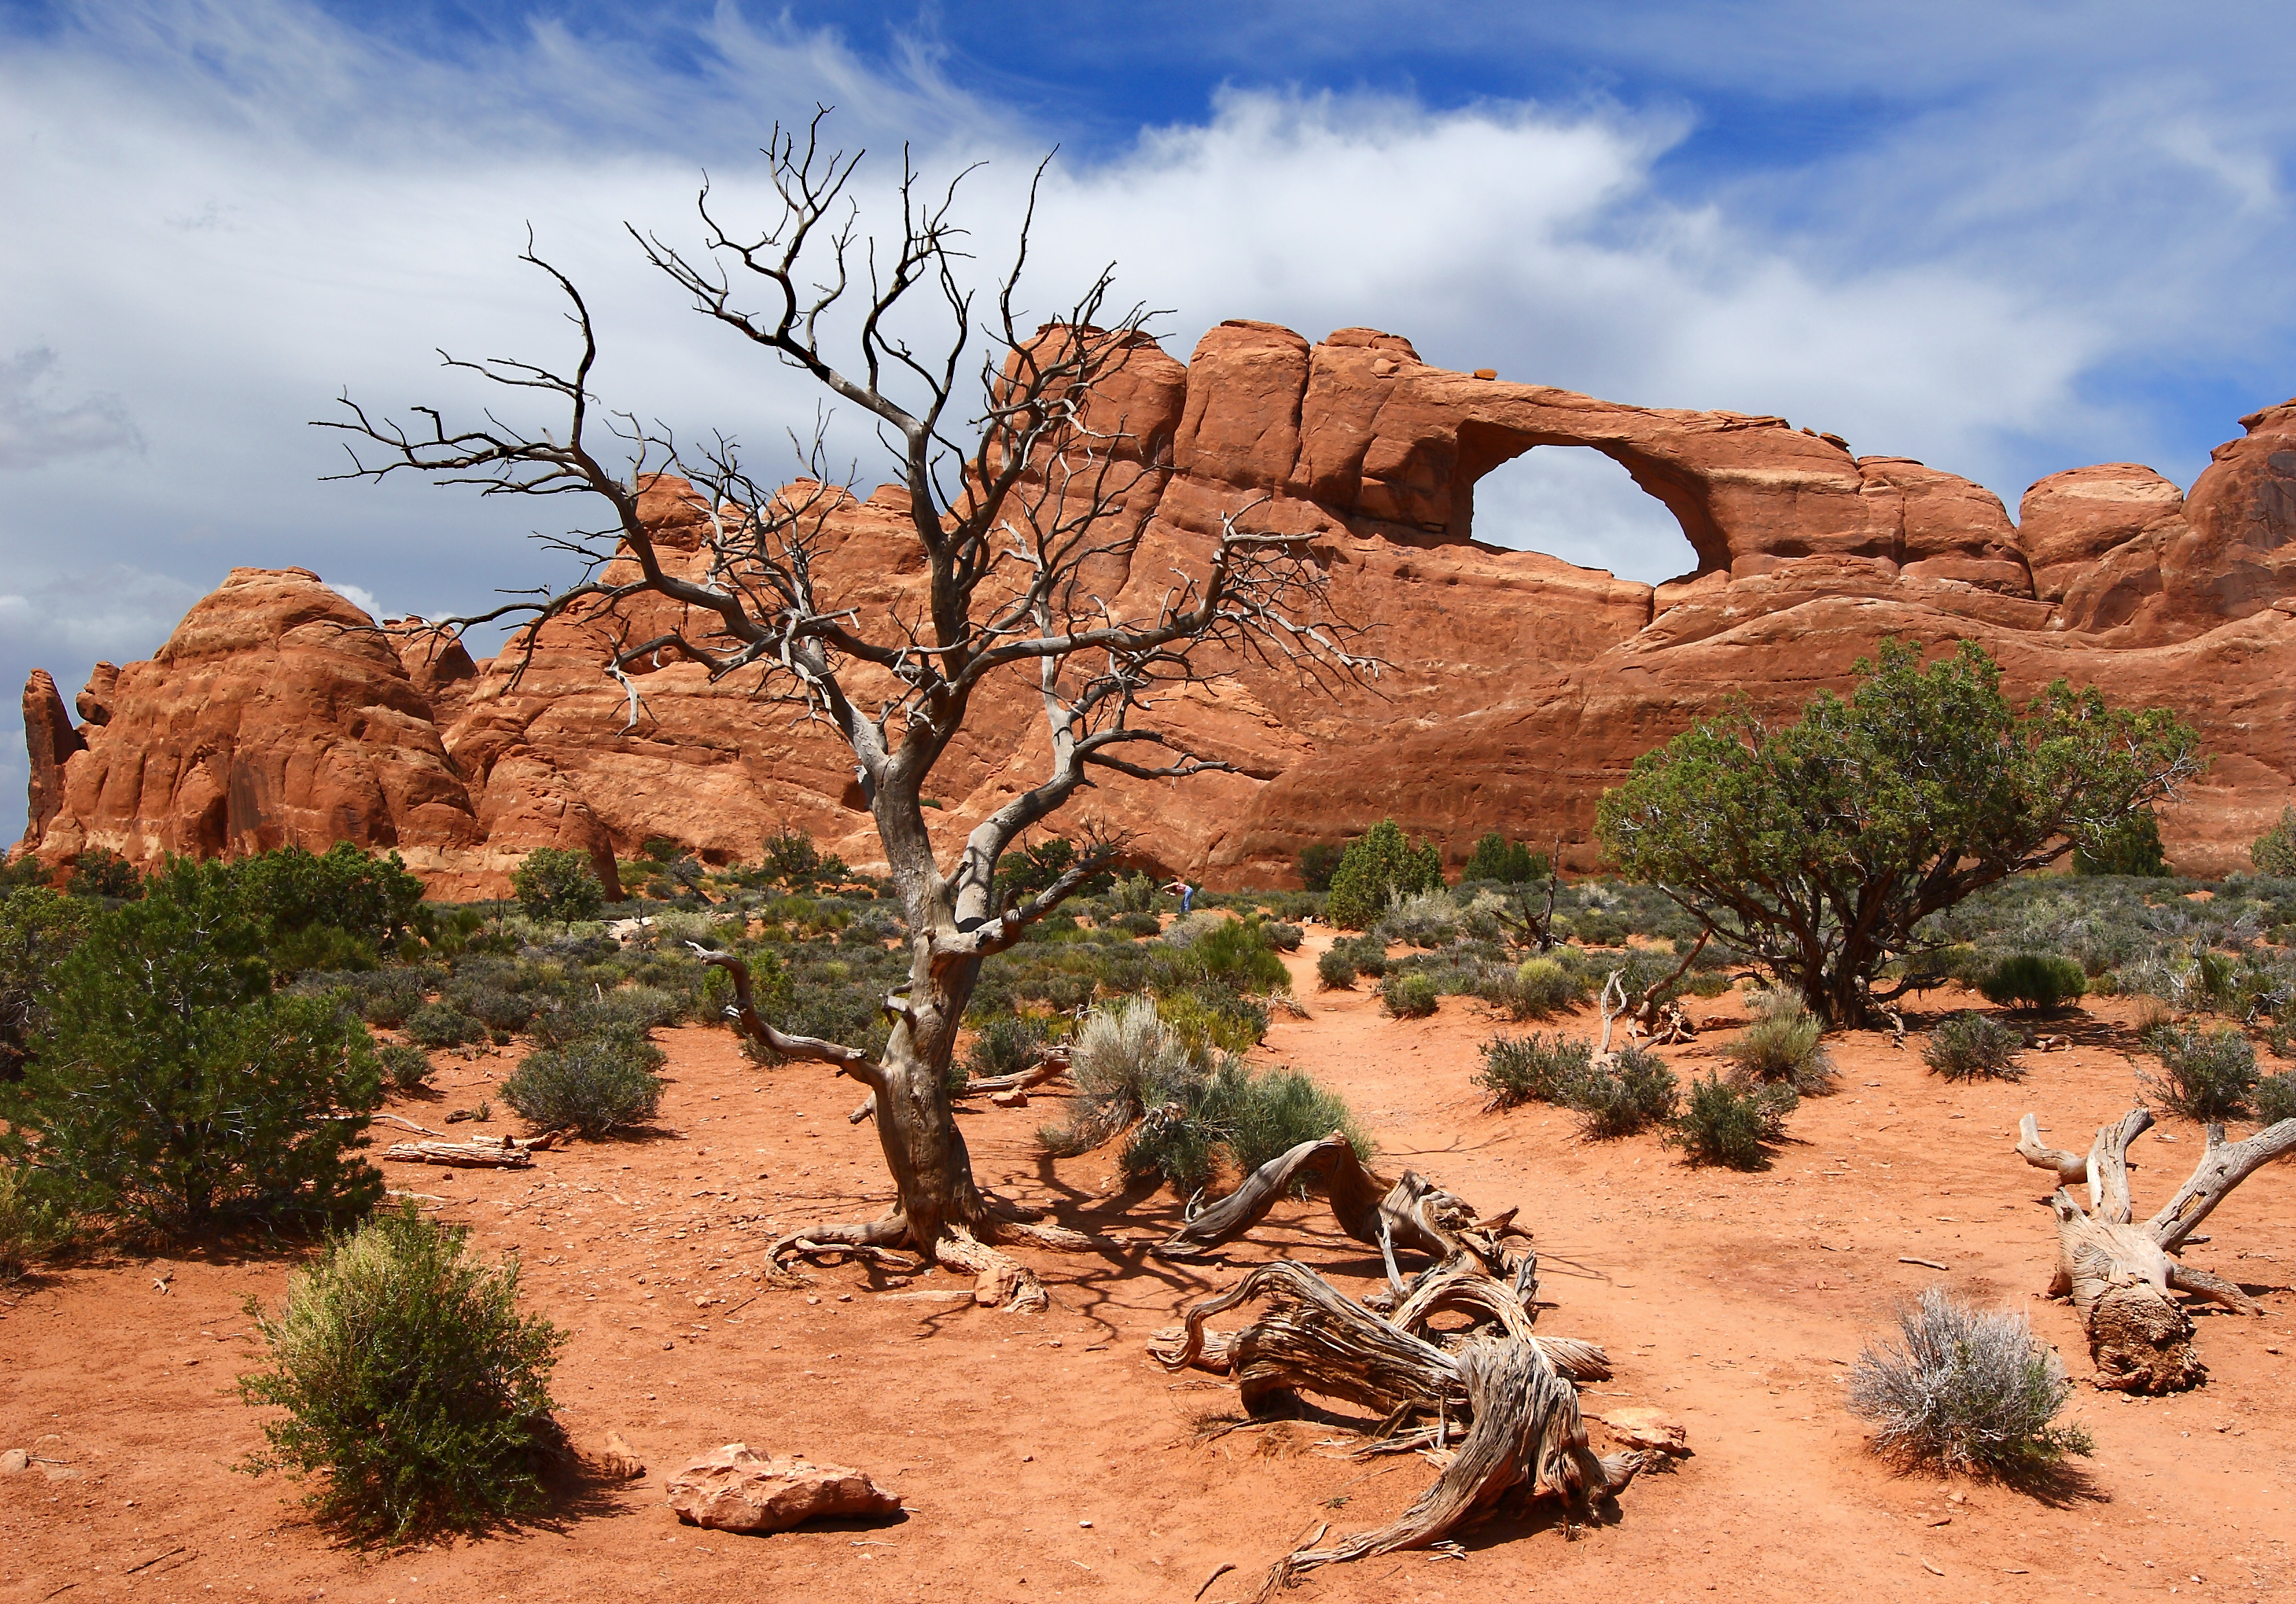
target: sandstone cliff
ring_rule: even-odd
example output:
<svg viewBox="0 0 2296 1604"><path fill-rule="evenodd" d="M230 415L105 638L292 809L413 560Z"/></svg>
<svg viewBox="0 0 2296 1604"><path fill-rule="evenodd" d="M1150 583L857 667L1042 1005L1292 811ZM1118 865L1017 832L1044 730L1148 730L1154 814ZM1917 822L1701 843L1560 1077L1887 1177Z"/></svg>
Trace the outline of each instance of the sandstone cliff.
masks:
<svg viewBox="0 0 2296 1604"><path fill-rule="evenodd" d="M1739 692L1781 713L1835 685L1881 636L1984 642L2021 694L2060 676L2183 711L2218 756L2208 779L2163 823L2173 860L2199 873L2228 870L2289 798L2296 672L2296 401L2251 415L2187 495L2136 464L2075 469L2034 485L2014 525L1990 492L1906 458L1853 455L1841 441L1766 417L1646 409L1427 367L1401 337L1349 328L1316 345L1270 324L1233 322L1208 332L1185 366L1144 343L1104 399L1157 464L1135 488L1148 531L1130 567L1098 577L1119 610L1151 607L1174 566L1199 566L1226 513L1259 497L1259 524L1309 535L1344 613L1379 625L1380 683L1332 696L1259 667L1241 667L1177 700L1172 718L1238 771L1166 786L1112 777L1075 807L1131 831L1155 862L1225 883L1281 884L1298 848L1390 815L1463 853L1483 829L1565 841L1568 861L1588 867L1594 802L1636 756ZM637 702L604 674L594 620L555 620L520 659L480 662L399 620L381 630L308 572L236 570L151 661L101 674L80 696L78 729L44 675L26 689L33 811L25 847L55 862L97 844L135 858L344 839L399 847L441 896L498 892L521 853L539 844L582 846L605 868L648 835L672 837L715 861L755 858L762 836L786 823L805 827L859 864L878 855L843 747L792 708L678 663L633 675ZM1697 554L1696 571L1654 588L1474 538L1475 482L1524 450L1561 444L1603 451L1673 511ZM957 835L1030 779L1045 754L1041 724L1019 685L986 704L936 773L939 830ZM900 602L918 575L903 495L890 487L865 501L836 497L821 564L828 593L868 612ZM698 561L703 511L683 484L661 480L644 506L669 551Z"/></svg>

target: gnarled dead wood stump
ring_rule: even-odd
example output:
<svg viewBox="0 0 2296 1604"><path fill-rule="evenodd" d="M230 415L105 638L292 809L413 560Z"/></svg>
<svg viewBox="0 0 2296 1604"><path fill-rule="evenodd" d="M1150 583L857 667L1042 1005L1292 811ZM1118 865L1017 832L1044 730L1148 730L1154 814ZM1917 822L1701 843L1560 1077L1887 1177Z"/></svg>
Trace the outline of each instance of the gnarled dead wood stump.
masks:
<svg viewBox="0 0 2296 1604"><path fill-rule="evenodd" d="M2023 1117L2017 1152L2031 1166L2053 1172L2062 1183L2050 1201L2058 1221L2060 1257L2050 1293L2070 1297L2083 1315L2101 1389L2155 1394L2190 1388L2207 1373L2194 1347L2192 1319L2169 1295L2172 1289L2211 1300L2243 1314L2264 1312L2235 1285L2210 1273L2180 1264L2177 1256L2196 1227L2240 1182L2273 1158L2296 1150L2296 1119L2284 1120L2236 1143L2227 1143L2221 1124L2208 1125L2206 1150L2192 1175L2158 1214L2141 1226L2134 1223L2127 1161L2128 1146L2154 1123L2151 1112L2139 1106L2113 1124L2100 1127L2086 1157L2043 1145L2034 1114ZM2086 1181L2089 1205L2084 1210L2065 1187Z"/></svg>
<svg viewBox="0 0 2296 1604"><path fill-rule="evenodd" d="M1611 1371L1599 1346L1535 1333L1538 1260L1509 1210L1486 1221L1467 1202L1410 1171L1391 1183L1365 1168L1345 1136L1337 1133L1271 1159L1156 1250L1165 1258L1196 1258L1244 1233L1300 1181L1318 1182L1347 1233L1381 1248L1390 1285L1358 1303L1342 1296L1310 1268L1285 1260L1256 1268L1233 1289L1190 1306L1180 1327L1157 1334L1150 1349L1168 1369L1192 1366L1234 1376L1245 1410L1257 1413L1272 1396L1304 1392L1359 1406L1378 1422L1359 1453L1427 1452L1444 1468L1436 1482L1398 1520L1322 1549L1312 1543L1275 1562L1259 1595L1267 1600L1304 1569L1389 1551L1428 1546L1481 1518L1516 1488L1576 1506L1623 1490L1644 1460L1636 1452L1600 1459L1589 1449L1574 1381L1607 1379ZM1267 1308L1255 1322L1225 1337L1208 1329L1207 1320L1233 1307L1264 1299ZM1396 1261L1398 1247L1435 1260L1406 1286ZM1466 1319L1464 1328L1439 1334L1431 1323L1441 1313Z"/></svg>

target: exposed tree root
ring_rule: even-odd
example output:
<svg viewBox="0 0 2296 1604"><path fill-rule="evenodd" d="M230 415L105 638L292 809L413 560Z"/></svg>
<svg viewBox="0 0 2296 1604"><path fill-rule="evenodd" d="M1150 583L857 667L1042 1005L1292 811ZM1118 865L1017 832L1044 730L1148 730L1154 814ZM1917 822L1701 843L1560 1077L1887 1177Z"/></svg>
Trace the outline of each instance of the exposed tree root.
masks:
<svg viewBox="0 0 2296 1604"><path fill-rule="evenodd" d="M1346 1135L1337 1132L1319 1141L1301 1143L1256 1169L1230 1196L1193 1214L1183 1229L1154 1249L1167 1260L1195 1260L1246 1232L1298 1183L1318 1181L1341 1229L1357 1240L1381 1248L1388 1259L1391 1281L1399 1287L1392 1256L1398 1248L1423 1252L1444 1263L1467 1257L1492 1273L1503 1269L1499 1240L1512 1229L1514 1209L1484 1221L1469 1204L1409 1170L1393 1183L1365 1167Z"/></svg>
<svg viewBox="0 0 2296 1604"><path fill-rule="evenodd" d="M2226 1143L2222 1125L2210 1124L2205 1151L2191 1176L2152 1220L2135 1224L2127 1165L2128 1146L2153 1125L2152 1113L2140 1107L2098 1131L2086 1158L2042 1144L2035 1115L2025 1115L2016 1150L2029 1164L2054 1174L2061 1184L2050 1201L2058 1222L2060 1257L2050 1291L2071 1298L2084 1317L2100 1388L2155 1394L2190 1388L2205 1378L2206 1369L2194 1350L2190 1314L2168 1296L2172 1289L2207 1298L2241 1313L2261 1313L2264 1310L2235 1285L2205 1271L2184 1265L2173 1257L2221 1199L2265 1161L2296 1150L2296 1119L2284 1120L2237 1143ZM2064 1188L2085 1179L2089 1199L2085 1210Z"/></svg>

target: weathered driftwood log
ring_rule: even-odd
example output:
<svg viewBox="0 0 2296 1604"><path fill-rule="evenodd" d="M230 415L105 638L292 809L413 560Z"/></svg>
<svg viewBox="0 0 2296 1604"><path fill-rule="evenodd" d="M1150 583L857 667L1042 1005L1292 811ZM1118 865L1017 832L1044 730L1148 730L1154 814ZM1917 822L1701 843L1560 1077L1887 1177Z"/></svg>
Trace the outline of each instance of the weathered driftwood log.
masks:
<svg viewBox="0 0 2296 1604"><path fill-rule="evenodd" d="M1444 1263L1468 1257L1491 1272L1503 1270L1500 1240L1513 1228L1513 1208L1484 1221L1471 1205L1411 1171L1391 1183L1365 1166L1346 1135L1335 1131L1322 1140L1300 1143L1259 1167L1227 1197L1193 1214L1185 1226L1153 1251L1166 1260L1194 1260L1245 1233L1298 1184L1318 1182L1341 1229L1359 1241L1382 1248L1391 1282L1401 1294L1392 1251L1398 1248L1419 1251Z"/></svg>
<svg viewBox="0 0 2296 1604"><path fill-rule="evenodd" d="M1494 1278L1469 1261L1441 1264L1424 1273L1390 1315L1382 1317L1346 1298L1308 1267L1285 1260L1257 1268L1234 1288L1191 1306L1181 1327L1158 1335L1150 1350L1167 1368L1219 1368L1234 1375L1249 1412L1275 1395L1305 1392L1358 1405L1379 1422L1365 1447L1373 1451L1431 1450L1447 1463L1434 1484L1398 1519L1323 1549L1311 1543L1282 1557L1272 1567L1259 1596L1268 1599L1303 1570L1390 1551L1427 1546L1484 1517L1517 1486L1573 1506L1623 1490L1644 1461L1637 1453L1598 1458L1589 1446L1572 1378L1609 1375L1601 1350L1592 1345L1538 1338L1530 1330L1536 1306L1535 1258L1527 1256L1508 1281ZM1254 1323L1226 1338L1206 1330L1210 1316L1263 1298L1267 1308ZM1441 1345L1426 1326L1439 1311L1468 1313L1480 1323ZM1433 1424L1407 1430L1415 1417L1432 1417Z"/></svg>
<svg viewBox="0 0 2296 1604"><path fill-rule="evenodd" d="M2140 1106L2099 1130L2085 1157L2043 1144L2034 1114L2023 1117L2017 1151L2029 1164L2054 1174L2061 1183L2050 1201L2058 1222L2060 1254L2050 1293L2070 1297L2084 1318L2100 1388L2159 1394L2196 1386L2207 1372L2194 1348L2191 1317L2168 1296L2172 1289L2216 1302L2240 1313L2261 1313L2263 1309L2230 1281L2177 1260L2194 1229L2238 1183L2267 1160L2296 1150L2296 1119L2284 1120L2237 1143L2227 1143L2221 1124L2207 1125L2205 1151L2193 1174L2158 1214L2140 1226L2134 1223L2127 1160L2128 1146L2153 1124L2152 1113ZM2064 1188L2086 1182L2088 1207L2084 1209Z"/></svg>
<svg viewBox="0 0 2296 1604"><path fill-rule="evenodd" d="M481 1139L467 1142L429 1141L394 1143L381 1155L386 1161L417 1163L453 1167L528 1167L533 1163L531 1144L506 1137L496 1139Z"/></svg>

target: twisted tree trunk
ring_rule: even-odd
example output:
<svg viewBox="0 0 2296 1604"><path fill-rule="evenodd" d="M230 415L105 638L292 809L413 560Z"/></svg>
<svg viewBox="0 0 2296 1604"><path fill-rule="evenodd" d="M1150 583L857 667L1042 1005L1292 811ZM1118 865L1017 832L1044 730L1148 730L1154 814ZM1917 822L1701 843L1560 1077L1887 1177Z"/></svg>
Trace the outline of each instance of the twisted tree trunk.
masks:
<svg viewBox="0 0 2296 1604"><path fill-rule="evenodd" d="M2264 1310L2231 1281L2177 1261L2194 1230L2241 1181L2273 1157L2296 1150L2296 1119L2284 1120L2237 1143L2227 1143L2221 1124L2208 1125L2206 1150L2192 1175L2158 1214L2141 1226L2134 1223L2127 1160L2128 1146L2154 1124L2150 1111L2139 1106L2113 1124L2100 1127L2086 1157L2043 1145L2034 1114L2023 1117L2017 1151L2028 1163L2055 1174L2061 1183L2050 1201L2058 1222L2059 1258L2050 1294L2070 1297L2083 1316L2101 1389L2157 1394L2189 1388L2205 1378L2206 1369L2194 1348L2191 1316L2169 1296L2173 1289L2213 1301L2239 1313L2261 1314ZM2086 1181L2089 1204L2085 1210L2065 1188Z"/></svg>

